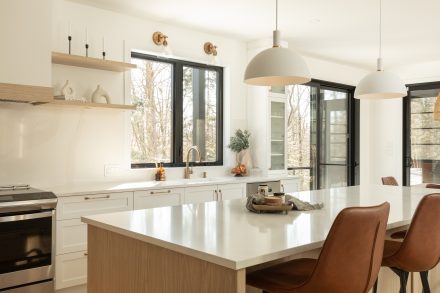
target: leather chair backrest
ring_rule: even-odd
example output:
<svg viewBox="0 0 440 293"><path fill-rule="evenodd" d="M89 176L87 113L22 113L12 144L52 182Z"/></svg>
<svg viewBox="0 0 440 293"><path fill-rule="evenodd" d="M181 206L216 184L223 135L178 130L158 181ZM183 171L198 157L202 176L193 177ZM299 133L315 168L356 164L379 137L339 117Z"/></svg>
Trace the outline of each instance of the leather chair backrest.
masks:
<svg viewBox="0 0 440 293"><path fill-rule="evenodd" d="M427 184L426 187L427 188L436 189L440 189L440 184L435 184L429 183L431 184Z"/></svg>
<svg viewBox="0 0 440 293"><path fill-rule="evenodd" d="M382 181L383 185L385 185L398 186L398 182L397 181L394 177L390 176L388 177L382 177Z"/></svg>
<svg viewBox="0 0 440 293"><path fill-rule="evenodd" d="M343 209L336 218L330 230L321 252L316 266L308 282L305 282L301 292L368 292L373 286L378 274L380 268L383 255L384 241L390 206L387 201L381 205L372 207L356 207Z"/></svg>
<svg viewBox="0 0 440 293"><path fill-rule="evenodd" d="M405 238L398 252L393 257L401 269L414 272L422 271L426 271L431 269L438 264L440 257L440 193L426 195L422 200L421 200L416 210Z"/></svg>

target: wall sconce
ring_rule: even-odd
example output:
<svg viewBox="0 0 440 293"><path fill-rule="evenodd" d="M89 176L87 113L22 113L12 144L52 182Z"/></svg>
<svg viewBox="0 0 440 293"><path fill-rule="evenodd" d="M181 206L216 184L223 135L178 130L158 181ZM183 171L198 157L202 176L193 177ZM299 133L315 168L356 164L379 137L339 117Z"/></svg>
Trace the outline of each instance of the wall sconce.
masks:
<svg viewBox="0 0 440 293"><path fill-rule="evenodd" d="M204 45L204 52L209 55L217 56L217 46L216 46L212 43L210 42L206 42Z"/></svg>
<svg viewBox="0 0 440 293"><path fill-rule="evenodd" d="M159 46L164 45L162 46L167 46L168 44L167 40L168 36L165 35L161 32L155 32L152 37L154 43Z"/></svg>

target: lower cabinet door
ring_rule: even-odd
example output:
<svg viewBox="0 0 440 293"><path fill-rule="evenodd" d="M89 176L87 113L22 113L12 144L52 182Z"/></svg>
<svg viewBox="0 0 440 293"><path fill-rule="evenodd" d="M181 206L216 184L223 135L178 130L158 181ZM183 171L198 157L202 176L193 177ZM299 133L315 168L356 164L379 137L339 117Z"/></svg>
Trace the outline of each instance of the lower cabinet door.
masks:
<svg viewBox="0 0 440 293"><path fill-rule="evenodd" d="M74 219L70 220L56 221L56 255L58 255L75 252L83 251L87 250L87 224L82 223L80 219Z"/></svg>
<svg viewBox="0 0 440 293"><path fill-rule="evenodd" d="M298 179L284 179L286 180L281 180L281 191L288 193L297 192L298 190Z"/></svg>
<svg viewBox="0 0 440 293"><path fill-rule="evenodd" d="M210 201L214 201L218 199L217 185L211 185L209 186L205 186L189 187L185 188L185 192L184 201L185 204L189 204L193 203L193 204L206 202Z"/></svg>
<svg viewBox="0 0 440 293"><path fill-rule="evenodd" d="M243 198L245 195L246 186L247 185L239 183L241 184L230 184L218 185L218 192L219 196L218 200L222 200L239 199Z"/></svg>
<svg viewBox="0 0 440 293"><path fill-rule="evenodd" d="M79 285L87 283L87 255L86 251L81 251L83 252L78 252L65 254L56 256L55 265L55 286L56 290Z"/></svg>
<svg viewBox="0 0 440 293"><path fill-rule="evenodd" d="M183 188L173 188L169 189L160 189L144 191L138 191L134 192L134 209L143 209L159 207L181 205L183 200L184 190Z"/></svg>

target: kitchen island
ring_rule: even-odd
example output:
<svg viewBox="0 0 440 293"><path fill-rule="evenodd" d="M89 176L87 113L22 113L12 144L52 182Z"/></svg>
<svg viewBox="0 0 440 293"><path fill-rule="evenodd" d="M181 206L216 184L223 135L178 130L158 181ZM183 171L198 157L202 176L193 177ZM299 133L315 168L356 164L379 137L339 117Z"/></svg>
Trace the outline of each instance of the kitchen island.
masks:
<svg viewBox="0 0 440 293"><path fill-rule="evenodd" d="M290 211L288 215L278 214L256 214L246 211L244 200L235 200L131 211L83 217L82 221L88 224L88 293L103 292L233 292L242 293L246 292L246 272L273 263L318 252L323 243L335 217L344 207L377 205L385 201L390 202L391 206L388 227L389 232L403 228L408 225L420 199L433 190L421 188L378 186L371 185L294 193L300 199L312 202L324 202L324 209L306 212ZM379 286L398 286L397 277L395 282L381 282ZM438 274L431 274L430 278L436 278Z"/></svg>

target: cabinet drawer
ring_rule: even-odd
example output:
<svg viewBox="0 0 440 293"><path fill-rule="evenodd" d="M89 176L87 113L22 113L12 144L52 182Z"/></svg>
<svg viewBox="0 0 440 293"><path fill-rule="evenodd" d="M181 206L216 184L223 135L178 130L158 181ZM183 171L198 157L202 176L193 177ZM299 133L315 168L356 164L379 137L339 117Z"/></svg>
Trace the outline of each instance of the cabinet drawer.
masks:
<svg viewBox="0 0 440 293"><path fill-rule="evenodd" d="M82 196L60 197L57 206L57 220L75 219L80 217L94 214L107 213L120 211L133 210L133 192L123 192L121 193L111 193L87 195Z"/></svg>
<svg viewBox="0 0 440 293"><path fill-rule="evenodd" d="M87 249L87 224L82 223L80 219L74 219L70 220L57 221L56 226L56 255L75 252L84 251Z"/></svg>
<svg viewBox="0 0 440 293"><path fill-rule="evenodd" d="M55 286L56 290L79 285L87 283L87 256L85 251L79 252L65 254L56 256L55 263Z"/></svg>
<svg viewBox="0 0 440 293"><path fill-rule="evenodd" d="M194 203L201 203L210 201L214 201L218 199L217 185L212 185L214 186L207 186L191 187L185 188L185 192L184 201L185 204Z"/></svg>
<svg viewBox="0 0 440 293"><path fill-rule="evenodd" d="M218 185L218 199L221 200L240 199L244 197L246 188L245 184L230 184Z"/></svg>
<svg viewBox="0 0 440 293"><path fill-rule="evenodd" d="M138 191L134 192L134 209L144 209L158 207L170 206L174 206L182 204L183 199L184 189L182 188L176 188L172 189L160 189L144 191Z"/></svg>

